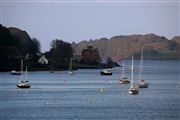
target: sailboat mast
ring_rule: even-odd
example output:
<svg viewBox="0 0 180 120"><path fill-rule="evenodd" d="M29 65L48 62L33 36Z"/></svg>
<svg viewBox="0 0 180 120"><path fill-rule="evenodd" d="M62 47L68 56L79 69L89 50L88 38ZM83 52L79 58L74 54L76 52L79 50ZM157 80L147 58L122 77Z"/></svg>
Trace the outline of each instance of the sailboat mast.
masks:
<svg viewBox="0 0 180 120"><path fill-rule="evenodd" d="M142 66L143 62L142 64L143 60L143 49L142 47L141 54L141 58L139 71L139 83L142 78Z"/></svg>
<svg viewBox="0 0 180 120"><path fill-rule="evenodd" d="M27 65L26 67L26 82L27 80Z"/></svg>
<svg viewBox="0 0 180 120"><path fill-rule="evenodd" d="M133 59L133 55L132 53L132 58L131 71L131 84L133 84L134 75L133 70L134 72L134 63Z"/></svg>
<svg viewBox="0 0 180 120"><path fill-rule="evenodd" d="M143 60L143 49L142 47L142 51L141 62L141 72L142 74L142 70Z"/></svg>
<svg viewBox="0 0 180 120"><path fill-rule="evenodd" d="M122 68L121 72L120 79L123 79L125 75L124 74L124 62L122 60Z"/></svg>
<svg viewBox="0 0 180 120"><path fill-rule="evenodd" d="M125 76L124 71L124 64L123 62L123 67L122 76L124 77Z"/></svg>
<svg viewBox="0 0 180 120"><path fill-rule="evenodd" d="M22 80L23 68L23 59L21 57L21 82Z"/></svg>
<svg viewBox="0 0 180 120"><path fill-rule="evenodd" d="M70 61L69 70L72 71L72 58L70 58Z"/></svg>

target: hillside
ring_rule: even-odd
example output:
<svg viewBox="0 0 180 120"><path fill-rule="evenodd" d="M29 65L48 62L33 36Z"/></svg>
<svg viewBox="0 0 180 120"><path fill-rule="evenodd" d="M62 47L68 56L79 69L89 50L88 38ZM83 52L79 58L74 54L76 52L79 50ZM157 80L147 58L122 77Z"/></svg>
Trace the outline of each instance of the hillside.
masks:
<svg viewBox="0 0 180 120"><path fill-rule="evenodd" d="M173 41L179 45L180 47L180 36L176 36L172 38L172 42Z"/></svg>
<svg viewBox="0 0 180 120"><path fill-rule="evenodd" d="M152 34L140 35L133 35L119 36L115 36L109 39L107 38L103 38L92 40L86 41L82 41L76 44L73 44L73 47L76 53L76 54L80 54L80 53L87 45L91 45L95 48L98 48L100 55L101 59L105 59L105 58L109 57L115 60L127 58L129 58L132 53L132 52L137 55L139 55L139 52L143 46L144 50L145 48L145 58L148 59L180 59L176 57L179 55L177 51L179 50L180 37L178 36L174 37L172 40L168 40L168 39L162 36L160 36L150 33Z"/></svg>
<svg viewBox="0 0 180 120"><path fill-rule="evenodd" d="M20 69L20 60L21 58L24 59L24 67L26 64L29 68L30 69L37 66L37 61L39 57L36 53L40 53L40 43L35 39L31 39L27 32L23 30L16 28L12 28L14 27L7 28L4 26L0 24L0 56L1 54L0 61L0 71L8 71L13 69L18 70Z"/></svg>
<svg viewBox="0 0 180 120"><path fill-rule="evenodd" d="M19 47L20 45L19 49L21 53L21 54L25 55L28 51L30 48L29 49L32 40L31 39L27 32L17 28L11 27L9 28L8 28L11 34L19 40L18 43L19 41Z"/></svg>

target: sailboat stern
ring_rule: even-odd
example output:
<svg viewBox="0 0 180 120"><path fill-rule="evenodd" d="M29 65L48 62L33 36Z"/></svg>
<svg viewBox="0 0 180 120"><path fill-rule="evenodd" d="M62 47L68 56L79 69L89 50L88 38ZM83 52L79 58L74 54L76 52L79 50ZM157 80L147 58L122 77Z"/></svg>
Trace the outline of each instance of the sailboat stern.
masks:
<svg viewBox="0 0 180 120"><path fill-rule="evenodd" d="M136 85L131 85L129 89L129 94L138 94L139 92L139 87Z"/></svg>

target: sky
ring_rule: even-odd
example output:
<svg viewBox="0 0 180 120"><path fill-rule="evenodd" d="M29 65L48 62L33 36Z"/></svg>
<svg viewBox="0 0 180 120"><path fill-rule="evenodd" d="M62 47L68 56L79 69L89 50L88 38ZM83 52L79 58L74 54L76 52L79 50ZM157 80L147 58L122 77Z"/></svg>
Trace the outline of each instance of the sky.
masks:
<svg viewBox="0 0 180 120"><path fill-rule="evenodd" d="M78 42L83 40L98 39L103 37L110 38L114 36L121 35L143 34L154 33L161 36L164 36L170 39L174 36L180 35L180 0L127 0L0 0L0 23L7 27L16 27L20 29L25 30L29 34L31 38L36 38L40 41L41 45L41 50L46 51L50 49L50 44L52 40L56 39L60 39L67 42Z"/></svg>

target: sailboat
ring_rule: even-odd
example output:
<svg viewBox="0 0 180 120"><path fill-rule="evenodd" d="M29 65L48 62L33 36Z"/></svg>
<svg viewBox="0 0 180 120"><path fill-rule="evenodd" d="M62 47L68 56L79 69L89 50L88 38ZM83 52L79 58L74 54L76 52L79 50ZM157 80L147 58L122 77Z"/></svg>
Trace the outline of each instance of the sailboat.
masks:
<svg viewBox="0 0 180 120"><path fill-rule="evenodd" d="M21 72L20 71L12 70L11 73L11 75L21 75Z"/></svg>
<svg viewBox="0 0 180 120"><path fill-rule="evenodd" d="M138 94L139 93L139 89L137 85L135 84L134 83L134 65L133 56L132 54L132 58L131 71L131 83L129 89L129 94Z"/></svg>
<svg viewBox="0 0 180 120"><path fill-rule="evenodd" d="M9 73L12 75L21 75L21 71L17 71L14 69Z"/></svg>
<svg viewBox="0 0 180 120"><path fill-rule="evenodd" d="M139 85L138 83L139 88L148 88L148 84L142 77L142 70L143 56L143 48L141 51L141 58L139 72Z"/></svg>
<svg viewBox="0 0 180 120"><path fill-rule="evenodd" d="M126 84L130 83L130 82L125 75L124 70L124 64L123 62L122 68L122 72L119 80L120 84Z"/></svg>
<svg viewBox="0 0 180 120"><path fill-rule="evenodd" d="M21 58L21 80L20 78L21 82L19 82L16 86L19 88L30 88L31 87L29 81L27 79L27 66L26 66L25 79L24 81L23 78L23 60Z"/></svg>
<svg viewBox="0 0 180 120"><path fill-rule="evenodd" d="M69 74L70 75L74 75L75 74L72 69L72 58L70 58L70 62L68 75Z"/></svg>

